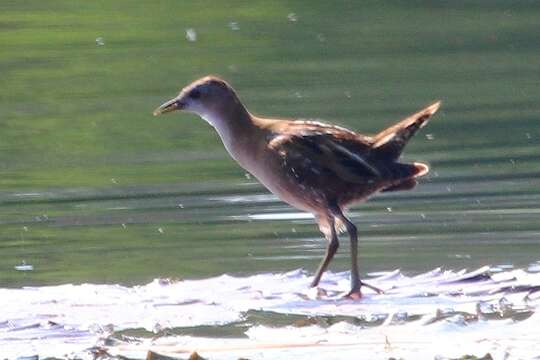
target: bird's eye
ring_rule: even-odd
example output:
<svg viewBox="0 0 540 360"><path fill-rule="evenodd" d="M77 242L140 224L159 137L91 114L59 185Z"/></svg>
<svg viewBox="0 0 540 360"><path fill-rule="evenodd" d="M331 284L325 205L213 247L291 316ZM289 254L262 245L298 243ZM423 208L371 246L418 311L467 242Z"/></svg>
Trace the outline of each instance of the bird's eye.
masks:
<svg viewBox="0 0 540 360"><path fill-rule="evenodd" d="M200 98L201 94L200 91L195 89L190 92L189 97L193 99L197 99Z"/></svg>

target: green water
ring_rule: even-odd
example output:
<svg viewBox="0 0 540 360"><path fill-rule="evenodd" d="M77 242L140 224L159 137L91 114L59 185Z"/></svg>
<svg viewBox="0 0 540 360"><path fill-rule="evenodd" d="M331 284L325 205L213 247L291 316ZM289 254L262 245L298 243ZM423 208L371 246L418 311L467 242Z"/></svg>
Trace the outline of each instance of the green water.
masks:
<svg viewBox="0 0 540 360"><path fill-rule="evenodd" d="M486 264L512 264L521 267L540 260L540 189L540 88L540 4L536 2L428 2L420 1L372 2L252 1L248 2L174 1L2 1L0 9L0 287L73 282L143 283L157 277L198 278L225 273L243 274L304 268L313 271L321 258L325 245L311 219L285 219L296 211L271 196L229 158L214 131L204 122L187 113L153 118L151 111L189 82L208 73L217 74L230 81L252 112L272 116L324 119L366 133L375 132L436 99L443 99L443 107L432 122L407 146L406 159L429 162L433 171L413 192L383 194L351 210L361 236L360 262L363 272L400 268L408 272L426 271L434 267L469 268ZM331 269L348 269L347 239ZM25 273L13 269L24 261L35 268ZM197 39L187 40L186 29L195 31Z"/></svg>

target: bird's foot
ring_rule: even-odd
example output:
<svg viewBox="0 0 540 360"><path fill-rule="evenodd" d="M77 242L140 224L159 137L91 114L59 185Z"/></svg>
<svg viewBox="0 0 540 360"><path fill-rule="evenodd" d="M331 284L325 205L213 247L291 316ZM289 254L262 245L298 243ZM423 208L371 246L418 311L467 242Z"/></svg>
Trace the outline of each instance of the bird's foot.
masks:
<svg viewBox="0 0 540 360"><path fill-rule="evenodd" d="M360 286L364 286L374 291L378 294L384 294L384 291L381 289L369 284L362 282L361 281Z"/></svg>
<svg viewBox="0 0 540 360"><path fill-rule="evenodd" d="M360 281L358 284L352 287L349 293L347 293L344 297L345 299L358 300L362 298L362 294L361 289L362 286L366 287L374 291L378 294L384 294L383 290L372 285Z"/></svg>
<svg viewBox="0 0 540 360"><path fill-rule="evenodd" d="M362 294L360 290L360 289L356 290L352 290L343 297L344 299L355 300L359 300L362 298Z"/></svg>

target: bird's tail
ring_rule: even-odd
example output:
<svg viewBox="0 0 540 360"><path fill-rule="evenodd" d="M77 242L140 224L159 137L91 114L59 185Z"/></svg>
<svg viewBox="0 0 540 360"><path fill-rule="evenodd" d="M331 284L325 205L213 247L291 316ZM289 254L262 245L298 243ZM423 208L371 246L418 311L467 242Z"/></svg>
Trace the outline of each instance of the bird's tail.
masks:
<svg viewBox="0 0 540 360"><path fill-rule="evenodd" d="M397 180L391 185L382 190L384 192L408 190L412 189L416 186L417 182L416 178L426 175L429 171L428 165L419 162L415 162L411 164L407 164L395 163L392 169L394 178Z"/></svg>
<svg viewBox="0 0 540 360"><path fill-rule="evenodd" d="M397 160L401 154L405 146L413 135L421 128L426 125L429 119L439 108L442 101L438 101L402 120L396 124L382 131L375 136L372 147L377 150L380 154L385 156L386 159Z"/></svg>

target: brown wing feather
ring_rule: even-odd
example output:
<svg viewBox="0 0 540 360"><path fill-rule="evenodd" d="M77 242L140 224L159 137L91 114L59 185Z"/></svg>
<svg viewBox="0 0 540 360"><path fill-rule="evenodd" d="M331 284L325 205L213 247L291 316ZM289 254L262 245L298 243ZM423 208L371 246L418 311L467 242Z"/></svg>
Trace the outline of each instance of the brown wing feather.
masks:
<svg viewBox="0 0 540 360"><path fill-rule="evenodd" d="M279 153L287 167L292 170L297 178L305 181L310 178L314 179L308 182L314 182L323 174L334 178L353 183L363 183L382 175L380 170L370 157L371 145L371 139L340 127L309 121L296 121L289 123L285 130L269 142L269 147L275 150Z"/></svg>

